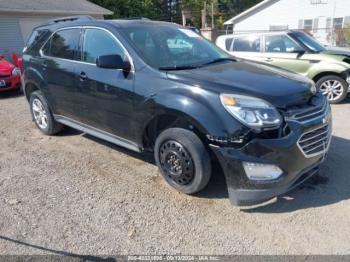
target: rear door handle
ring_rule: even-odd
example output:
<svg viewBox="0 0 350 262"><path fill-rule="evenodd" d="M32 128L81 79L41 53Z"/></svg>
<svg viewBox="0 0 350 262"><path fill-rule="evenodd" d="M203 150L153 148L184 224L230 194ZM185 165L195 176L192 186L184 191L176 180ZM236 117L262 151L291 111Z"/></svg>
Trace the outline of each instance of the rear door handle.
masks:
<svg viewBox="0 0 350 262"><path fill-rule="evenodd" d="M80 81L83 81L81 82L86 81L87 77L86 73L85 72L81 72L79 77Z"/></svg>
<svg viewBox="0 0 350 262"><path fill-rule="evenodd" d="M268 62L272 62L274 60L271 58L266 58L265 61Z"/></svg>

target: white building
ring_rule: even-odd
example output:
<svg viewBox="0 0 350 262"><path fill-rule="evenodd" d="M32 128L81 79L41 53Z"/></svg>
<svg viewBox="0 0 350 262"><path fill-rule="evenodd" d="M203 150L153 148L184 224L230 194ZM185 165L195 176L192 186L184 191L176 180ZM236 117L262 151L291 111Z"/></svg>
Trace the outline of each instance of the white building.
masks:
<svg viewBox="0 0 350 262"><path fill-rule="evenodd" d="M67 16L82 15L89 15L98 18L102 18L106 15L111 15L113 12L92 3L86 0L7 0L0 0L0 54L10 59L12 52L14 52L21 56L23 47L33 28L41 24L50 19Z"/></svg>
<svg viewBox="0 0 350 262"><path fill-rule="evenodd" d="M323 43L331 45L337 42L337 31L342 28L350 28L350 0L265 0L224 23L232 28L235 32L260 31L287 30L307 30L316 38Z"/></svg>

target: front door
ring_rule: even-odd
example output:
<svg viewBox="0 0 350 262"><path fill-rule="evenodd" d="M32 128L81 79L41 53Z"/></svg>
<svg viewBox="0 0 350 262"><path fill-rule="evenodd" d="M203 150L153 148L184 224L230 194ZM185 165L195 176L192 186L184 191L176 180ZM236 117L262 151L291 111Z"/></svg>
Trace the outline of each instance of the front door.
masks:
<svg viewBox="0 0 350 262"><path fill-rule="evenodd" d="M81 61L79 65L77 78L79 93L79 102L84 112L84 117L83 122L93 127L124 138L132 140L133 138L130 128L131 119L133 115L133 97L134 75L133 70L127 73L122 70L100 68L96 66L96 60L98 56L107 55L120 55L125 61L129 59L125 50L115 36L107 30L95 28L85 28L83 34L81 46L82 50Z"/></svg>
<svg viewBox="0 0 350 262"><path fill-rule="evenodd" d="M307 54L305 54L305 50L296 42L286 35L272 35L264 35L264 51L261 55L262 61L300 74L306 75L307 72L312 65L311 61L307 58Z"/></svg>

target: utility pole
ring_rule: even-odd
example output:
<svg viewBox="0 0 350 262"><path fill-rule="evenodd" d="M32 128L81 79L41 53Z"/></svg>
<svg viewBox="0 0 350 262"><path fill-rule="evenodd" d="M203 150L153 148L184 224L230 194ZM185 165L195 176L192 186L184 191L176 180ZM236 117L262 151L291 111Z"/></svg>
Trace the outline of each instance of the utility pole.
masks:
<svg viewBox="0 0 350 262"><path fill-rule="evenodd" d="M207 28L206 15L206 9L207 9L206 5L206 1L204 1L204 9L202 11L202 28Z"/></svg>
<svg viewBox="0 0 350 262"><path fill-rule="evenodd" d="M214 29L214 4L212 1L211 6L211 16L212 20L211 18L211 24L212 24L211 28Z"/></svg>
<svg viewBox="0 0 350 262"><path fill-rule="evenodd" d="M332 41L331 45L333 46L335 42L335 32L334 32L335 30L334 21L336 13L337 4L337 0L332 0L334 1L333 10L331 25L332 29L331 27L331 43Z"/></svg>

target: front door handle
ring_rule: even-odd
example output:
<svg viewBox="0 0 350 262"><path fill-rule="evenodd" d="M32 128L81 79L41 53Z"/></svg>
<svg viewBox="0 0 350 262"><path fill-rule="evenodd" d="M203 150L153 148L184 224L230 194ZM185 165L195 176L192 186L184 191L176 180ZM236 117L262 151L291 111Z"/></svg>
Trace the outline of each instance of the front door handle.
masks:
<svg viewBox="0 0 350 262"><path fill-rule="evenodd" d="M45 72L47 70L48 66L47 62L43 62L42 64L42 68Z"/></svg>
<svg viewBox="0 0 350 262"><path fill-rule="evenodd" d="M87 76L85 72L81 72L79 78L81 82L82 80L82 82L86 81L87 77Z"/></svg>
<svg viewBox="0 0 350 262"><path fill-rule="evenodd" d="M266 58L265 61L268 62L272 62L274 60L271 58Z"/></svg>

